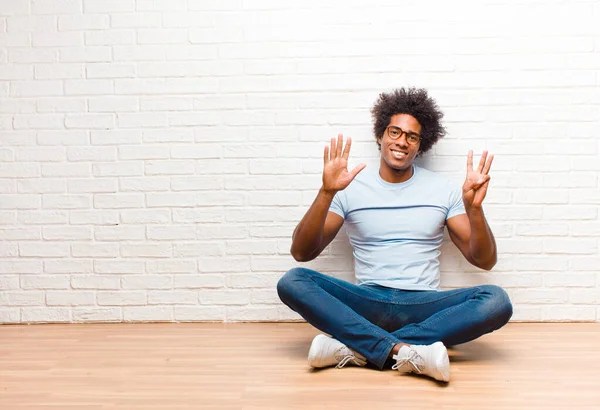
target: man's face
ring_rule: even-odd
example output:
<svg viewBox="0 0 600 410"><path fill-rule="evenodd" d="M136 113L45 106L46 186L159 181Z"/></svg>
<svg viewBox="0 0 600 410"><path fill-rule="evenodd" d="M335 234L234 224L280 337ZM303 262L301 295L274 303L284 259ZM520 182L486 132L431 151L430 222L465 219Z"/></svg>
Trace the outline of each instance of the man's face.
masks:
<svg viewBox="0 0 600 410"><path fill-rule="evenodd" d="M415 140L415 136L421 134L421 125L414 117L408 114L397 114L391 117L390 122L382 137L378 137L378 141L381 145L381 156L385 164L390 168L394 170L401 171L408 169L412 166L414 160L419 153L420 141L415 144L411 144L410 140ZM395 140L391 137L400 135ZM412 134L412 139L408 134Z"/></svg>

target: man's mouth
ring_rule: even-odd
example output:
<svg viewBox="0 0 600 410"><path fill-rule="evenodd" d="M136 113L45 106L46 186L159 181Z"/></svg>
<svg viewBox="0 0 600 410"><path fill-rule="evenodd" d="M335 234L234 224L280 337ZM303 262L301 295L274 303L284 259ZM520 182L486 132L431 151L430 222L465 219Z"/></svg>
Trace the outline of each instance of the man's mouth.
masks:
<svg viewBox="0 0 600 410"><path fill-rule="evenodd" d="M392 149L391 151L394 158L400 160L406 158L408 154L404 152L395 150Z"/></svg>

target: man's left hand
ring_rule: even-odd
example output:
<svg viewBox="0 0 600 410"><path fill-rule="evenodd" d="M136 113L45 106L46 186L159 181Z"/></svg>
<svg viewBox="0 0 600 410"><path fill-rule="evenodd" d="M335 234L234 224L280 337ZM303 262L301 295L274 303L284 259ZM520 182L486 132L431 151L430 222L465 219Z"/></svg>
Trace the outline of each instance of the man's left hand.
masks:
<svg viewBox="0 0 600 410"><path fill-rule="evenodd" d="M476 169L473 169L473 151L468 151L467 166L467 172L466 179L463 185L463 202L467 210L475 208L481 208L484 199L489 185L490 177L488 174L493 160L493 155L488 155L488 151L484 151L482 155L479 163Z"/></svg>

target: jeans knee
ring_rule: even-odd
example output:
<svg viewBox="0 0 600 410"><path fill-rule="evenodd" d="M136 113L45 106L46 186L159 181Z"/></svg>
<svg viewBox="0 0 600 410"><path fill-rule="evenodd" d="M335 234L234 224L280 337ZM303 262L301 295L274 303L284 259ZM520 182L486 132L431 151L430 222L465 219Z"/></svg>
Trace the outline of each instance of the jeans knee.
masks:
<svg viewBox="0 0 600 410"><path fill-rule="evenodd" d="M279 280L277 284L277 292L280 299L285 303L290 299L295 292L295 289L297 285L297 282L300 276L303 276L303 268L293 268L284 274Z"/></svg>
<svg viewBox="0 0 600 410"><path fill-rule="evenodd" d="M511 319L513 312L513 307L510 299L506 291L500 287L495 285L486 285L480 287L484 293L488 296L487 310L490 316L489 318L498 324L498 328L504 325Z"/></svg>

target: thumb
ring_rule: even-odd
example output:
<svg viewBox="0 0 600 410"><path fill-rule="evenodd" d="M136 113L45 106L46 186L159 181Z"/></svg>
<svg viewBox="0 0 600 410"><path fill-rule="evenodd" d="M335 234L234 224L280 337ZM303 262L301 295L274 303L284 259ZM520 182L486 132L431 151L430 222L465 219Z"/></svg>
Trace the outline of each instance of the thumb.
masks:
<svg viewBox="0 0 600 410"><path fill-rule="evenodd" d="M355 167L350 171L350 175L352 179L354 179L358 173L362 171L365 167L366 169L366 164L362 163Z"/></svg>

